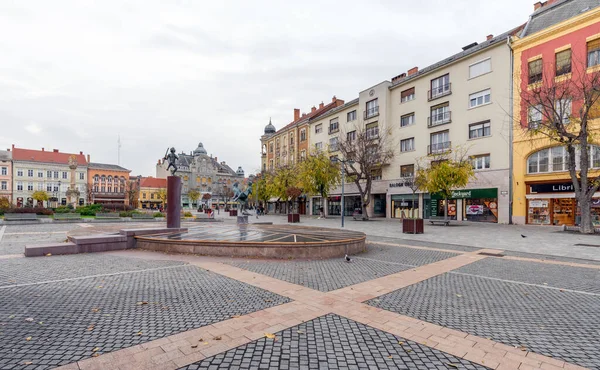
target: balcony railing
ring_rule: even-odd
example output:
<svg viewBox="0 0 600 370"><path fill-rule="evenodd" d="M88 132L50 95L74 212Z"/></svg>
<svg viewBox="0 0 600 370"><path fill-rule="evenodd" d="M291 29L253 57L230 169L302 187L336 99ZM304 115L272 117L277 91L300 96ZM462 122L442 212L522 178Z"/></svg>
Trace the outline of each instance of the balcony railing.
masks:
<svg viewBox="0 0 600 370"><path fill-rule="evenodd" d="M429 101L451 94L451 83L450 83L440 86L439 86L428 91L428 99Z"/></svg>
<svg viewBox="0 0 600 370"><path fill-rule="evenodd" d="M428 154L437 154L445 152L450 150L451 146L451 142L447 140L447 142L436 143L434 144L428 145Z"/></svg>
<svg viewBox="0 0 600 370"><path fill-rule="evenodd" d="M428 118L428 127L432 127L444 124L450 123L451 121L451 111L447 111L442 113L433 114L429 117Z"/></svg>
<svg viewBox="0 0 600 370"><path fill-rule="evenodd" d="M541 120L533 120L528 122L528 129L532 129L533 130L538 129L541 123Z"/></svg>
<svg viewBox="0 0 600 370"><path fill-rule="evenodd" d="M364 119L368 119L379 115L379 108L380 107L376 106L372 108L370 108L365 110L364 115Z"/></svg>
<svg viewBox="0 0 600 370"><path fill-rule="evenodd" d="M335 133L339 132L339 127L335 128L329 128L328 133L329 134Z"/></svg>

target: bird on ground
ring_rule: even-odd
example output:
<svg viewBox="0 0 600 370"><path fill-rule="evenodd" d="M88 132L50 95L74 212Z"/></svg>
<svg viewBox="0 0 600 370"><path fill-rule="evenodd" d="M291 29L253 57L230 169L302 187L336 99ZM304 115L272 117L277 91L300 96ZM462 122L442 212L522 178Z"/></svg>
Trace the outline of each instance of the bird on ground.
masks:
<svg viewBox="0 0 600 370"><path fill-rule="evenodd" d="M345 262L349 262L348 263L352 262L352 260L346 253L345 258Z"/></svg>
<svg viewBox="0 0 600 370"><path fill-rule="evenodd" d="M526 238L528 236L521 234L522 239L523 238Z"/></svg>

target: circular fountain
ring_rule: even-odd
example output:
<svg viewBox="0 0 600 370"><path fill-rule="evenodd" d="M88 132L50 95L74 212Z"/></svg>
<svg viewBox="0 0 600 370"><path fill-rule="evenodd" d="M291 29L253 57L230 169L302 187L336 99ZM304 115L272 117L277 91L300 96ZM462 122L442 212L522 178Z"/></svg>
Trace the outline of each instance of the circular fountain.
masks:
<svg viewBox="0 0 600 370"><path fill-rule="evenodd" d="M136 236L136 242L137 248L156 251L175 253L185 253L214 256L279 258L283 259L294 258L323 258L342 257L346 254L353 254L364 251L366 235L360 232L324 228L284 225L238 224L215 224L211 223L190 228L188 232L160 235L152 235Z"/></svg>

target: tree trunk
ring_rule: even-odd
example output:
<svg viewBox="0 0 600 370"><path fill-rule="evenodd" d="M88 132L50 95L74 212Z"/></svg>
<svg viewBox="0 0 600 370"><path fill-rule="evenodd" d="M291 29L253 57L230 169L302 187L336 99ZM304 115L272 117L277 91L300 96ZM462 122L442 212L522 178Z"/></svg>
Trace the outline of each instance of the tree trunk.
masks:
<svg viewBox="0 0 600 370"><path fill-rule="evenodd" d="M369 202L364 202L363 200L362 205L362 219L365 220L369 220L368 211L368 206Z"/></svg>
<svg viewBox="0 0 600 370"><path fill-rule="evenodd" d="M444 209L445 207L444 217L444 221L447 221L448 219L448 200L449 199L445 198L445 204Z"/></svg>
<svg viewBox="0 0 600 370"><path fill-rule="evenodd" d="M586 196L582 196L579 201L579 205L581 213L580 226L580 232L584 234L594 234L594 228L592 220L591 211L591 200Z"/></svg>

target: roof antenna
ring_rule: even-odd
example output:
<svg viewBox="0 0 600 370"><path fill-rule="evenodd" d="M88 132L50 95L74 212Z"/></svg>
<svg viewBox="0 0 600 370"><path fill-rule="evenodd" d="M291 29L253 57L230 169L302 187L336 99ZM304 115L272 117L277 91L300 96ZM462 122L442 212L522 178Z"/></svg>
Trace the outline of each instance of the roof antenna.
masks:
<svg viewBox="0 0 600 370"><path fill-rule="evenodd" d="M120 167L120 152L121 148L120 133L118 136L117 147L118 145L118 164Z"/></svg>

